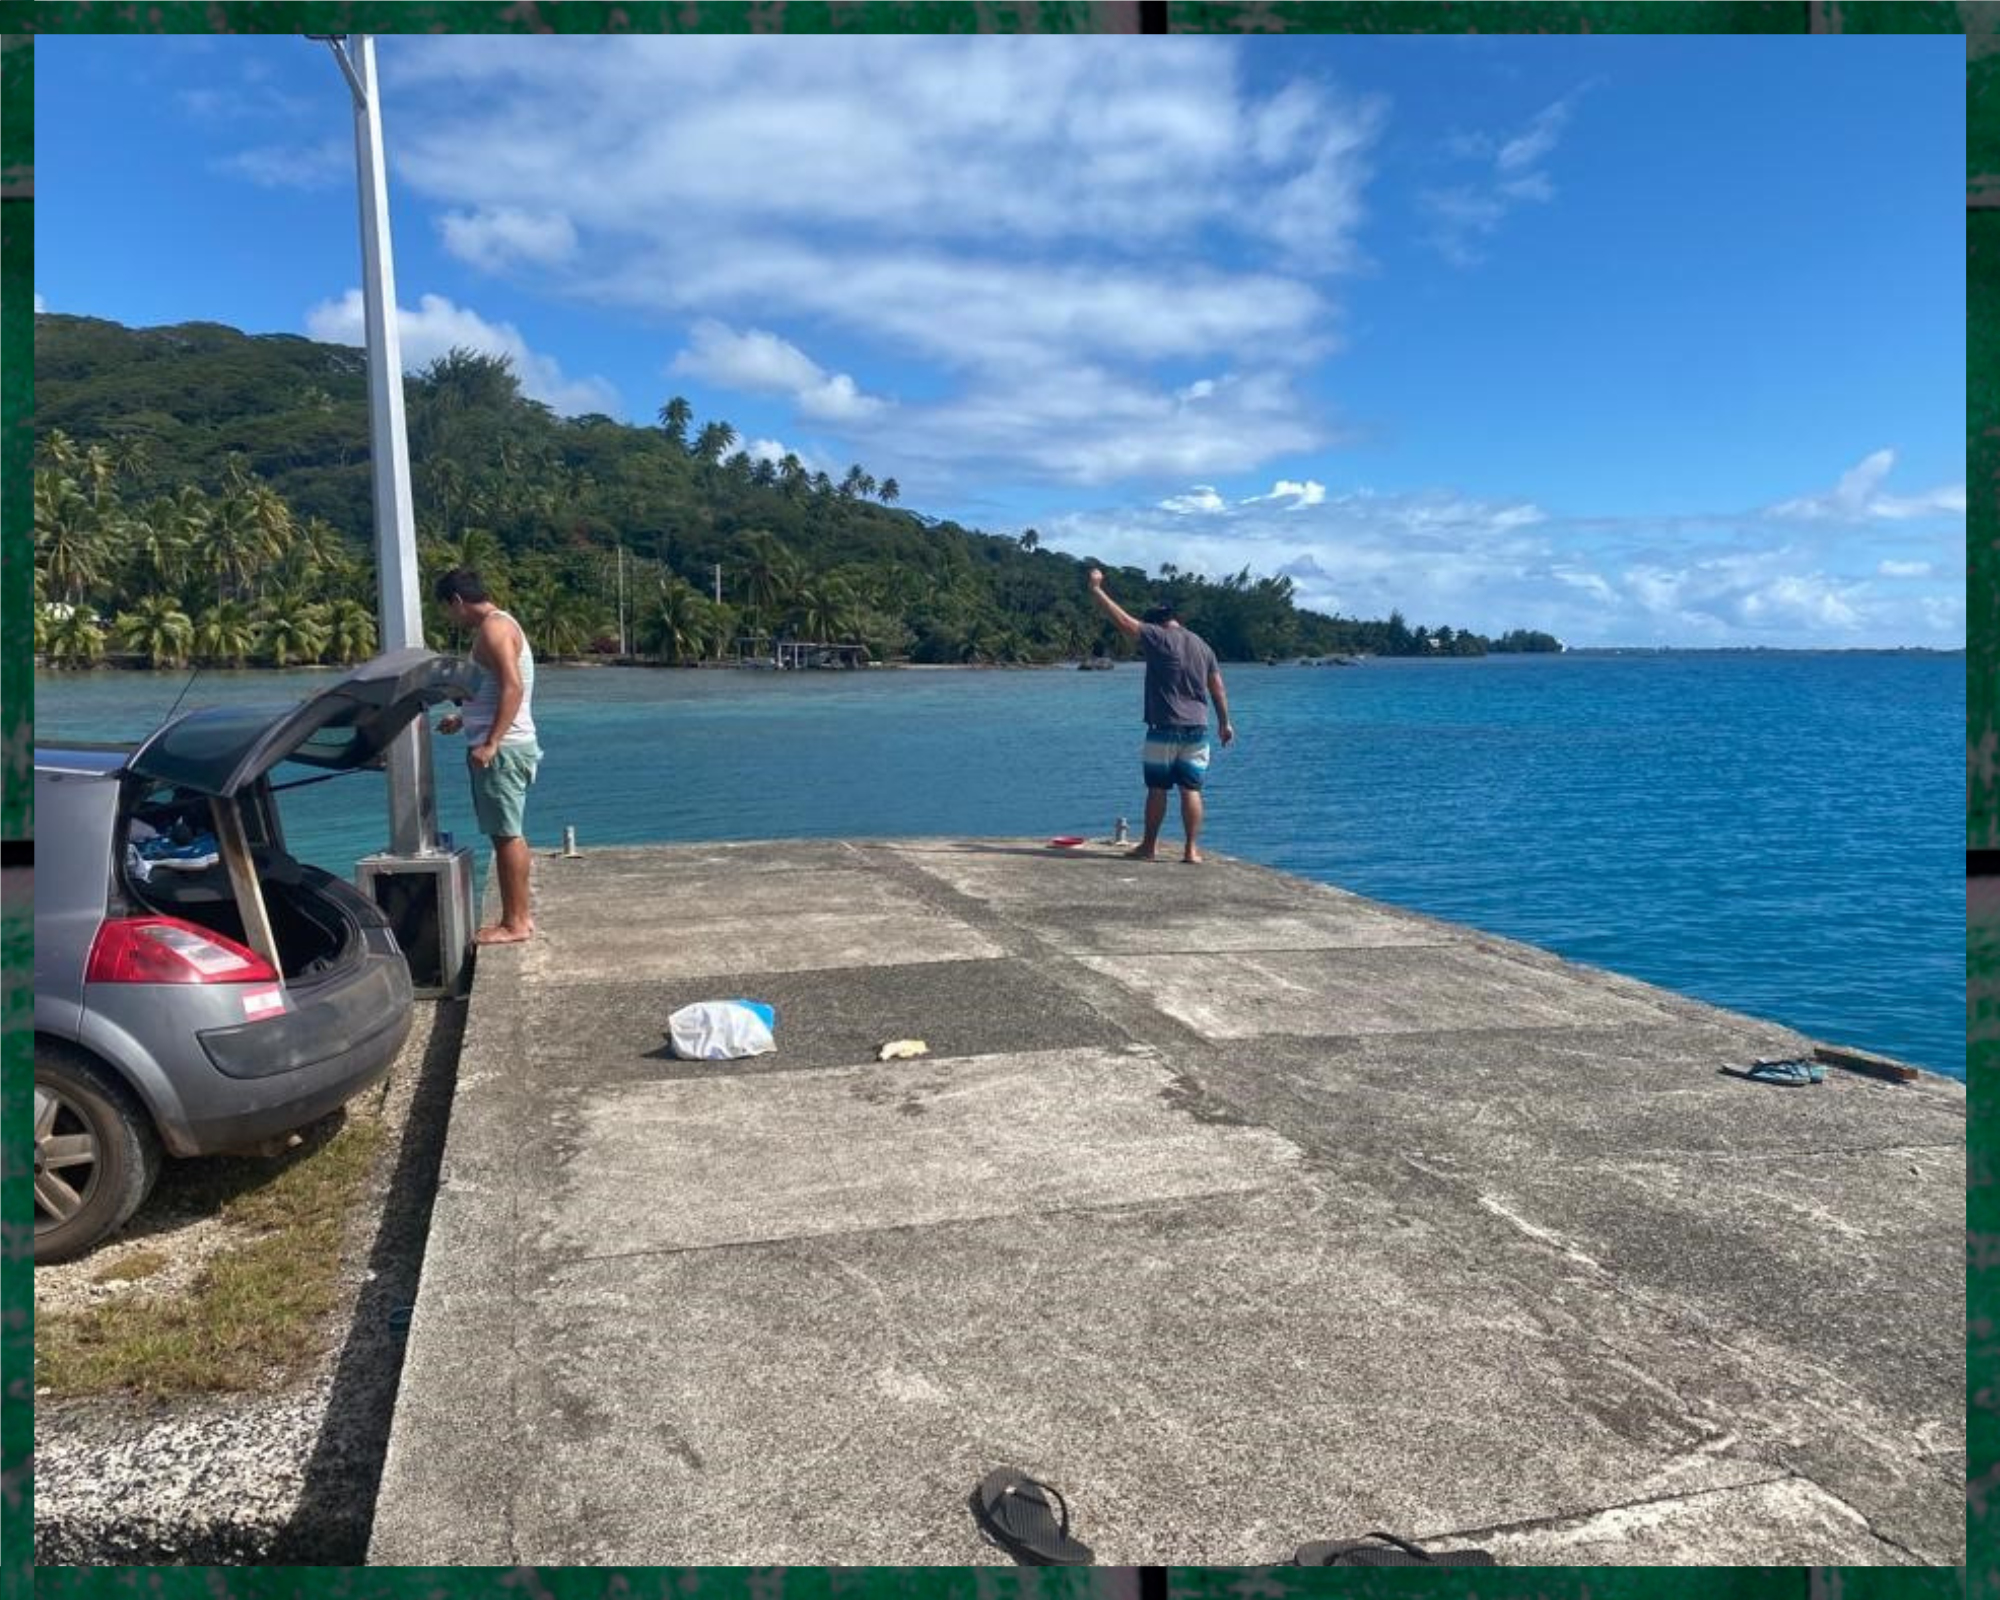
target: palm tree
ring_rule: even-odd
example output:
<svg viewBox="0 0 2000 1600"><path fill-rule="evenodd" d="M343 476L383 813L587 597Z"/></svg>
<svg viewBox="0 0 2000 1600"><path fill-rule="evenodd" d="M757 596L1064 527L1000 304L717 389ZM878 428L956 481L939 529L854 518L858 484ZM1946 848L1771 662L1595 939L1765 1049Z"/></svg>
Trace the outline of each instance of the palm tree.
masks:
<svg viewBox="0 0 2000 1600"><path fill-rule="evenodd" d="M105 635L88 606L59 604L43 607L47 620L44 648L51 663L60 666L88 666L102 659L106 642Z"/></svg>
<svg viewBox="0 0 2000 1600"><path fill-rule="evenodd" d="M797 590L794 597L795 614L806 637L821 642L834 642L844 639L853 631L851 619L857 607L853 593L839 577L822 575L808 581Z"/></svg>
<svg viewBox="0 0 2000 1600"><path fill-rule="evenodd" d="M38 452L43 458L41 465L60 474L74 476L81 462L81 457L73 439L64 431L58 428L51 428L39 440Z"/></svg>
<svg viewBox="0 0 2000 1600"><path fill-rule="evenodd" d="M900 490L897 480L893 477L883 479L878 492L880 500L886 505L894 504L900 497Z"/></svg>
<svg viewBox="0 0 2000 1600"><path fill-rule="evenodd" d="M184 530L176 500L162 495L150 502L140 514L127 523L129 539L127 554L133 587L177 592L191 577L195 545Z"/></svg>
<svg viewBox="0 0 2000 1600"><path fill-rule="evenodd" d="M757 531L745 539L745 557L742 565L749 607L761 624L767 625L789 607L800 577L796 558L768 532Z"/></svg>
<svg viewBox="0 0 2000 1600"><path fill-rule="evenodd" d="M350 597L333 601L327 614L328 634L328 653L335 662L345 665L367 659L376 652L378 635L375 619L367 606Z"/></svg>
<svg viewBox="0 0 2000 1600"><path fill-rule="evenodd" d="M206 662L224 662L239 670L259 644L259 628L247 605L239 601L224 601L202 612L196 623L193 642L195 654Z"/></svg>
<svg viewBox="0 0 2000 1600"><path fill-rule="evenodd" d="M606 628L602 607L585 596L578 594L547 572L525 585L516 613L538 650L549 655L578 654Z"/></svg>
<svg viewBox="0 0 2000 1600"><path fill-rule="evenodd" d="M101 514L117 500L115 485L117 470L115 459L110 449L100 443L94 443L84 450L80 464L83 482L88 488L91 504Z"/></svg>
<svg viewBox="0 0 2000 1600"><path fill-rule="evenodd" d="M46 468L36 475L33 493L36 559L52 591L72 604L79 603L86 591L100 585L114 556L105 524L73 478Z"/></svg>
<svg viewBox="0 0 2000 1600"><path fill-rule="evenodd" d="M308 600L296 591L285 591L271 597L258 610L264 652L275 666L282 668L296 662L313 663L323 659L329 637L325 606Z"/></svg>
<svg viewBox="0 0 2000 1600"><path fill-rule="evenodd" d="M671 575L659 582L653 602L639 617L639 635L646 648L678 665L687 655L700 652L703 601L691 584L677 575Z"/></svg>
<svg viewBox="0 0 2000 1600"><path fill-rule="evenodd" d="M693 451L694 456L706 466L712 467L719 463L737 439L736 431L728 422L713 421L704 425L697 437Z"/></svg>
<svg viewBox="0 0 2000 1600"><path fill-rule="evenodd" d="M138 434L126 433L116 439L113 446L114 463L118 475L136 483L143 479L150 464L150 448L147 440Z"/></svg>
<svg viewBox="0 0 2000 1600"><path fill-rule="evenodd" d="M261 507L244 492L232 493L213 511L203 530L201 559L216 575L218 601L243 593L249 588L252 575L258 573L280 553L271 538L268 521Z"/></svg>
<svg viewBox="0 0 2000 1600"><path fill-rule="evenodd" d="M659 409L658 417L662 430L683 455L688 451L687 431L692 419L692 407L684 397L673 396Z"/></svg>
<svg viewBox="0 0 2000 1600"><path fill-rule="evenodd" d="M1032 553L1040 549L1040 536L1037 530L1030 526L1020 537L1019 544L1023 550Z"/></svg>
<svg viewBox="0 0 2000 1600"><path fill-rule="evenodd" d="M122 613L115 619L114 628L122 647L146 657L150 666L172 668L185 665L194 642L194 625L173 596L153 595L142 598L131 611Z"/></svg>
<svg viewBox="0 0 2000 1600"><path fill-rule="evenodd" d="M305 584L324 591L329 576L339 570L347 554L345 543L338 531L321 517L314 516L294 527L290 544L284 553L280 568L280 579L288 585Z"/></svg>

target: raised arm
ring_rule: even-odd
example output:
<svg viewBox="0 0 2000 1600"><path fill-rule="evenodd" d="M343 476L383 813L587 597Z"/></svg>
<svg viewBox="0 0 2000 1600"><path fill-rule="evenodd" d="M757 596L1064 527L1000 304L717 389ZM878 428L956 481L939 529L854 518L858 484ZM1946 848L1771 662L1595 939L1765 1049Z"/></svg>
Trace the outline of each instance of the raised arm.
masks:
<svg viewBox="0 0 2000 1600"><path fill-rule="evenodd" d="M1103 588L1104 574L1100 569L1091 568L1087 576L1092 599L1120 631L1134 639L1138 639L1141 629L1141 623L1121 608Z"/></svg>

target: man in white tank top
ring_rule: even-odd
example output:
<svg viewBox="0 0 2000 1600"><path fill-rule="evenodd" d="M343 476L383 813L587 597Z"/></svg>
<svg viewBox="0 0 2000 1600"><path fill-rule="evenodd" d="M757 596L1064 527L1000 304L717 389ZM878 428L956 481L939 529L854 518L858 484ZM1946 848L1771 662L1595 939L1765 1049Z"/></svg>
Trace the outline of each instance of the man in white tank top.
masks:
<svg viewBox="0 0 2000 1600"><path fill-rule="evenodd" d="M493 845L502 906L501 921L477 929L476 944L523 942L535 932L530 910L530 851L525 835L525 805L541 756L531 709L534 675L533 653L518 622L495 605L478 573L461 567L438 578L434 593L454 625L472 631L471 657L477 670L474 697L439 723L439 733L464 732L468 741L468 762L476 817Z"/></svg>

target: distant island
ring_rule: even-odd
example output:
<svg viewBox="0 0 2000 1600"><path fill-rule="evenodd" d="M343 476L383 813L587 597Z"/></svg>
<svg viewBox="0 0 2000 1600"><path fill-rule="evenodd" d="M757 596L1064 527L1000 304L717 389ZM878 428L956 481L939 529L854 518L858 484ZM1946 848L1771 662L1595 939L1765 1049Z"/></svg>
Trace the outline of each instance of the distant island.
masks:
<svg viewBox="0 0 2000 1600"><path fill-rule="evenodd" d="M898 483L853 464L838 482L797 459L753 459L728 421L697 422L685 398L667 397L648 428L596 414L567 418L524 396L506 359L455 349L404 383L422 580L459 565L480 569L547 657L687 665L736 659L1010 665L1130 657L1131 645L1088 605L1083 572L1099 564L1128 609L1170 601L1228 662L1561 652L1559 639L1527 629L1492 638L1461 628L1329 616L1297 606L1290 578L1143 571L1046 550L1035 528L1004 536L903 508ZM35 654L49 666L292 666L359 661L377 650L365 358L361 349L199 323L135 330L106 320L41 313L35 318ZM426 635L449 639L446 619L426 601Z"/></svg>

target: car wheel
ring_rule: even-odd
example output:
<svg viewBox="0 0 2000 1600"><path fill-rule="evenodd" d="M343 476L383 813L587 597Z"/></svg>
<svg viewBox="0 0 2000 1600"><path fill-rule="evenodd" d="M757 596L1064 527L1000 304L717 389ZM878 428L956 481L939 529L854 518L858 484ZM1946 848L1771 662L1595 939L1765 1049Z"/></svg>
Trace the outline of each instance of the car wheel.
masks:
<svg viewBox="0 0 2000 1600"><path fill-rule="evenodd" d="M35 1210L34 1260L38 1264L61 1262L84 1253L130 1218L152 1189L161 1161L159 1137L133 1095L113 1074L79 1050L54 1041L37 1040L34 1065L35 1137L34 1168Z"/></svg>

